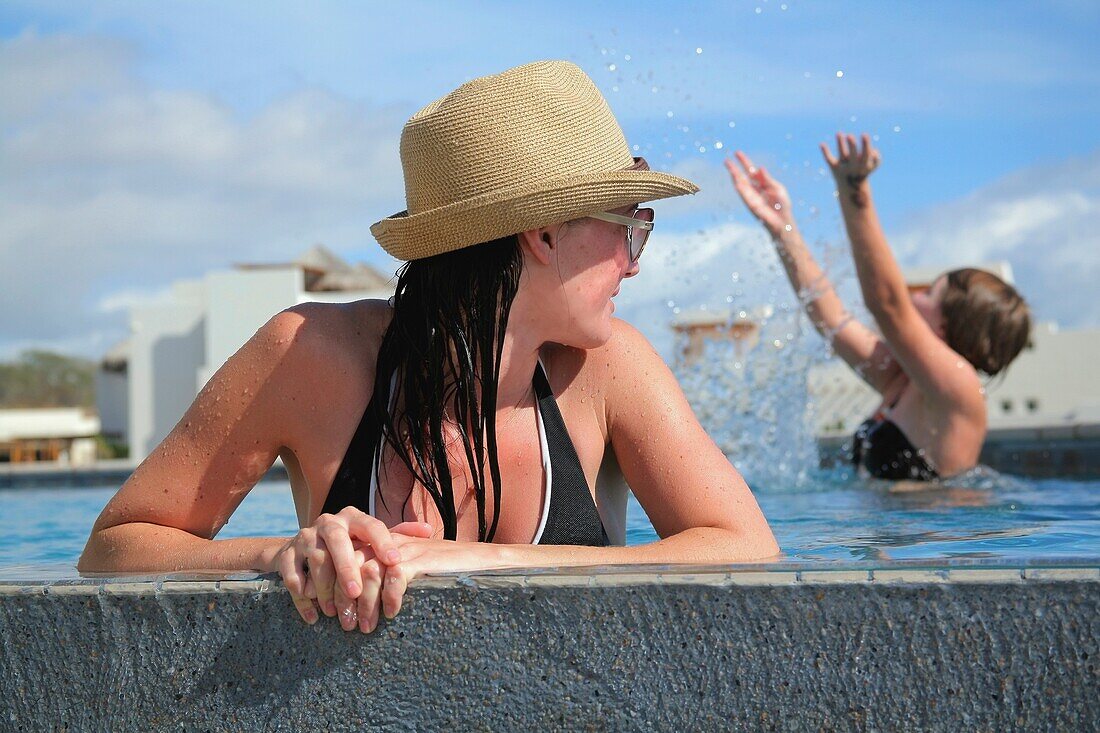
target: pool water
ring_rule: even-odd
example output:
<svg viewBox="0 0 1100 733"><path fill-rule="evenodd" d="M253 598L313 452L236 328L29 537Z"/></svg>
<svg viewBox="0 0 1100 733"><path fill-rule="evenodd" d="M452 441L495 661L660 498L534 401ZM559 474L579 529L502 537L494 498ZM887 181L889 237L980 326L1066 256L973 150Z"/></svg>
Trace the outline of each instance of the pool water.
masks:
<svg viewBox="0 0 1100 733"><path fill-rule="evenodd" d="M888 483L866 480L839 472L822 471L795 490L756 486L756 495L773 528L787 561L828 565L919 560L933 564L969 559L1016 565L1040 561L1095 560L1100 557L1100 481L1040 480L1015 478L980 469L946 486L904 492ZM97 488L0 489L0 568L36 566L71 575L96 517L118 487ZM288 483L262 482L250 492L218 537L291 536L298 530ZM628 513L627 543L640 544L657 538L641 506L631 497Z"/></svg>

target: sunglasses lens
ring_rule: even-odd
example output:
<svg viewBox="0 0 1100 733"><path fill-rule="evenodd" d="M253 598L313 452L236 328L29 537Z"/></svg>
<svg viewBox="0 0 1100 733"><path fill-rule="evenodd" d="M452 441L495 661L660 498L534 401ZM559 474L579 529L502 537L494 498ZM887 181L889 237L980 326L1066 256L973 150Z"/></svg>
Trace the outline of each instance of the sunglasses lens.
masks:
<svg viewBox="0 0 1100 733"><path fill-rule="evenodd" d="M637 227L631 227L631 236L629 245L631 261L635 262L639 259L647 241L650 230L639 226ZM653 209L649 208L645 208L636 210L633 216L634 219L644 222L652 223L654 214Z"/></svg>

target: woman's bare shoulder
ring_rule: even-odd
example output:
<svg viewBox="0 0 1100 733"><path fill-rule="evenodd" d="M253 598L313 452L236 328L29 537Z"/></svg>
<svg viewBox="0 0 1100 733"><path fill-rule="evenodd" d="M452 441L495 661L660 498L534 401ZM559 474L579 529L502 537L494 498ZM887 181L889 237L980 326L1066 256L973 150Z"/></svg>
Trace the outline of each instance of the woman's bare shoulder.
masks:
<svg viewBox="0 0 1100 733"><path fill-rule="evenodd" d="M307 302L290 307L277 314L263 327L258 335L272 340L282 348L276 350L288 357L287 366L318 367L318 362L347 366L349 361L357 366L367 361L372 365L393 311L385 300L362 300L347 303L329 303Z"/></svg>
<svg viewBox="0 0 1100 733"><path fill-rule="evenodd" d="M584 386L586 392L593 396L606 393L613 388L629 383L638 375L644 375L655 363L664 368L664 363L645 336L635 327L620 319L612 319L612 337L604 344L594 349L581 349L555 344L547 344L542 351L542 357L551 375L551 381L556 393L575 386Z"/></svg>

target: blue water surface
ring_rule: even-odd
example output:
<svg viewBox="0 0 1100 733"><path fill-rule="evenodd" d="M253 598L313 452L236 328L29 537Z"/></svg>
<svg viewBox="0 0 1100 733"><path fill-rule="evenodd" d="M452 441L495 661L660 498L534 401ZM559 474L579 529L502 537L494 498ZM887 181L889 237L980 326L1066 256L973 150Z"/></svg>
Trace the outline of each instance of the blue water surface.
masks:
<svg viewBox="0 0 1100 733"><path fill-rule="evenodd" d="M834 565L865 561L877 563L916 560L947 564L957 559L988 559L1012 565L1044 560L1100 560L1100 481L1022 479L980 470L947 485L902 492L897 485L825 471L794 488L754 487L759 502L774 530L786 560ZM0 568L43 566L74 568L95 519L118 487L0 489ZM288 482L261 482L249 493L218 537L291 536L298 530ZM627 544L647 543L657 538L641 506L631 497L628 514Z"/></svg>

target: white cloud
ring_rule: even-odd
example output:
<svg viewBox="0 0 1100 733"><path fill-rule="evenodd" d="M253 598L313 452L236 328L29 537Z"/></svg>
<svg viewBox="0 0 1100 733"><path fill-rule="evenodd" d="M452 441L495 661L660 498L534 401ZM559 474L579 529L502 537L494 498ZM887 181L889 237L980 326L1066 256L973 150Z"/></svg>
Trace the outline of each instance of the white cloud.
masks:
<svg viewBox="0 0 1100 733"><path fill-rule="evenodd" d="M6 171L0 183L0 335L0 350L10 352L18 345L100 347L126 334L123 304L137 291L150 293L172 280L244 260L288 260L318 240L353 259L382 256L369 234L369 223L404 206L397 136L407 111L392 108L374 109L318 88L306 88L276 100L244 119L209 94L151 88L136 76L134 51L116 41L90 37L42 36L29 32L0 43L0 153Z"/></svg>
<svg viewBox="0 0 1100 733"><path fill-rule="evenodd" d="M96 306L96 310L101 313L108 314L120 313L129 314L131 308L172 303L173 286L167 286L153 290L135 289L126 289L113 292L100 299Z"/></svg>
<svg viewBox="0 0 1100 733"><path fill-rule="evenodd" d="M1018 171L955 201L915 214L892 241L904 263L949 268L983 261L1006 260L1012 264L1018 286L1041 320L1055 320L1070 327L1100 324L1100 304L1095 285L1100 278L1100 150L1091 154Z"/></svg>

